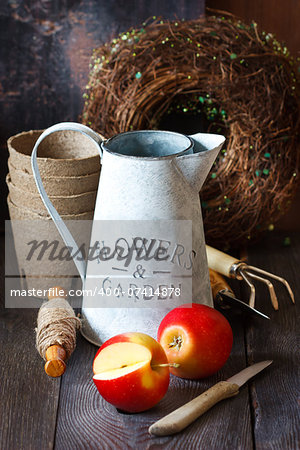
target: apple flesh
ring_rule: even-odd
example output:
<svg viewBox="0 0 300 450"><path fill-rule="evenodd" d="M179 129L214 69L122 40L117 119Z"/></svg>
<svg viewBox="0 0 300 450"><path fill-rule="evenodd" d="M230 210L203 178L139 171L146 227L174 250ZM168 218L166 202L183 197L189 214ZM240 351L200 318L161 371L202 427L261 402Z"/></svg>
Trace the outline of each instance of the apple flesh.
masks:
<svg viewBox="0 0 300 450"><path fill-rule="evenodd" d="M211 375L218 371L226 362L230 354L233 341L233 337L232 330L228 321L219 311L207 306L194 303L183 305L172 310L165 316L160 325L158 331L158 340L164 349L168 359L169 363L175 363L180 364L178 368L170 367L170 372L175 375L182 378L195 379L203 378Z"/></svg>
<svg viewBox="0 0 300 450"><path fill-rule="evenodd" d="M128 412L140 412L149 409L159 402L165 394L168 388L169 382L169 370L167 357L161 345L151 337L142 333L135 333L131 332L118 335L108 340L101 346L96 355L93 364L93 380L99 392L104 399L119 409Z"/></svg>

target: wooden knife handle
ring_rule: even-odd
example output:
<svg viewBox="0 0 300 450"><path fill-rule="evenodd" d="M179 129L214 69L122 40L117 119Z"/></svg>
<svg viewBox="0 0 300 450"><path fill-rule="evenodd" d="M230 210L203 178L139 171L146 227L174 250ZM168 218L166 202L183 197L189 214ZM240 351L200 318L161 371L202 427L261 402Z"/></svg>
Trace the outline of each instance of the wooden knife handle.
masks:
<svg viewBox="0 0 300 450"><path fill-rule="evenodd" d="M221 381L200 395L156 422L149 427L149 433L158 436L165 436L174 434L179 432L189 425L213 406L220 401L235 395L239 393L239 387L237 384L233 384L226 381Z"/></svg>
<svg viewBox="0 0 300 450"><path fill-rule="evenodd" d="M211 269L209 269L209 274L212 292L213 298L216 299L219 292L222 291L227 291L225 292L234 296L233 292L228 284L223 277L223 276Z"/></svg>
<svg viewBox="0 0 300 450"><path fill-rule="evenodd" d="M221 274L225 276L230 277L232 276L230 272L230 270L234 264L239 263L240 263L240 261L214 248L207 245L206 246L206 250L208 262L208 267Z"/></svg>

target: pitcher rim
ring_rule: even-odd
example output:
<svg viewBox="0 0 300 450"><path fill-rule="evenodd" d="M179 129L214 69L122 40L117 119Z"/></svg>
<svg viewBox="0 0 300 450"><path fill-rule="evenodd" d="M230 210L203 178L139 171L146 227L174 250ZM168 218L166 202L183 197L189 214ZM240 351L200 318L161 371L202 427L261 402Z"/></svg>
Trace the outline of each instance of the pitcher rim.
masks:
<svg viewBox="0 0 300 450"><path fill-rule="evenodd" d="M101 142L100 145L101 150L104 150L112 155L129 159L140 160L147 160L149 161L167 159L172 159L178 156L184 155L188 151L194 146L193 140L187 135L175 131L165 130L132 130L116 134L113 136ZM141 133L165 133L175 135L182 136L188 139L190 143L188 147L183 150L179 152L168 155L162 156L154 156L156 157L148 156L139 156L127 155L112 151L107 148L105 144L110 141L122 135L131 134L136 134L136 133L140 134Z"/></svg>

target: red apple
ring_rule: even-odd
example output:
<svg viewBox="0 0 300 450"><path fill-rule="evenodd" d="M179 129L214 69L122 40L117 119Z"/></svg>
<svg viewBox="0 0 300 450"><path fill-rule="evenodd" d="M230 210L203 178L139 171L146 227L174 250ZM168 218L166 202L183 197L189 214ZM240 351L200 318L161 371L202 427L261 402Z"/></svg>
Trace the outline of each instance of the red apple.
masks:
<svg viewBox="0 0 300 450"><path fill-rule="evenodd" d="M158 335L158 340L164 349L168 358L169 363L175 363L180 364L178 368L170 367L170 372L178 377L192 379L204 378L215 373L224 365L228 358L232 347L233 339L232 330L228 321L220 312L208 306L197 304L187 304L178 307L169 312L164 318L159 326Z"/></svg>
<svg viewBox="0 0 300 450"><path fill-rule="evenodd" d="M93 380L99 392L103 397L107 401L123 411L132 412L140 412L149 409L159 402L165 394L168 388L170 376L167 357L161 345L154 338L142 333L129 332L115 336L107 341L101 346L96 355L93 364L93 369L94 373Z"/></svg>

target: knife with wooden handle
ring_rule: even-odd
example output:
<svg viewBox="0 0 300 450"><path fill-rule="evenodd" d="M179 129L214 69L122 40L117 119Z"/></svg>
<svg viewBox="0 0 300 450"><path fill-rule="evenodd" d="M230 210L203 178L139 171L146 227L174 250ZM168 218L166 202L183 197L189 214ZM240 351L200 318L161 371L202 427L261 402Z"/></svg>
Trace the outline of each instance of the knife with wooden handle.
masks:
<svg viewBox="0 0 300 450"><path fill-rule="evenodd" d="M215 300L218 296L220 292L223 292L234 297L234 294L227 282L225 281L224 277L217 272L211 269L209 269L209 274L212 292L213 297Z"/></svg>
<svg viewBox="0 0 300 450"><path fill-rule="evenodd" d="M209 274L212 292L214 303L215 308L222 312L231 310L235 313L242 314L246 316L254 316L263 318L269 320L270 318L266 315L257 310L246 303L236 298L232 290L223 277L223 276L211 269L209 269Z"/></svg>
<svg viewBox="0 0 300 450"><path fill-rule="evenodd" d="M238 394L239 388L251 378L270 365L273 361L269 360L260 362L248 367L237 374L231 377L226 381L221 381L197 397L151 425L148 430L150 434L158 436L165 436L174 434L180 432L217 403L222 400Z"/></svg>

